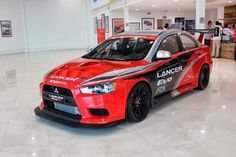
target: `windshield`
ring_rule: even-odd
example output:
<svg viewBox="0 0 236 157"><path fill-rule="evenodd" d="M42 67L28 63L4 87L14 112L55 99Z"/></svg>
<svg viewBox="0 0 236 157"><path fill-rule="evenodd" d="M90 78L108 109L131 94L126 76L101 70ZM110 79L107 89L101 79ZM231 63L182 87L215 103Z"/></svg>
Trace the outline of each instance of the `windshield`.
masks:
<svg viewBox="0 0 236 157"><path fill-rule="evenodd" d="M117 39L110 39L104 42L96 48L89 53L84 56L83 57L83 58L92 59L111 60L125 61L130 60L140 60L144 59L150 50L154 42L154 40L152 40L141 38L119 38Z"/></svg>

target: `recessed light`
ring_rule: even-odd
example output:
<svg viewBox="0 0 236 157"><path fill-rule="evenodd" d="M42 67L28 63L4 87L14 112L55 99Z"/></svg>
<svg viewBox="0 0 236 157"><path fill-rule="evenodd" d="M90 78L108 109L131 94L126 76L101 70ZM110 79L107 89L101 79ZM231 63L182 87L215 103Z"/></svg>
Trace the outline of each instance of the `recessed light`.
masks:
<svg viewBox="0 0 236 157"><path fill-rule="evenodd" d="M152 7L156 7L155 3L154 5L153 3Z"/></svg>
<svg viewBox="0 0 236 157"><path fill-rule="evenodd" d="M206 133L206 130L200 130L201 133L204 134Z"/></svg>
<svg viewBox="0 0 236 157"><path fill-rule="evenodd" d="M232 3L232 1L230 1L232 0L228 1L228 3Z"/></svg>
<svg viewBox="0 0 236 157"><path fill-rule="evenodd" d="M134 9L137 11L139 11L139 9Z"/></svg>
<svg viewBox="0 0 236 157"><path fill-rule="evenodd" d="M174 2L178 2L180 0L174 0Z"/></svg>
<svg viewBox="0 0 236 157"><path fill-rule="evenodd" d="M228 107L225 105L223 105L222 108L225 109Z"/></svg>

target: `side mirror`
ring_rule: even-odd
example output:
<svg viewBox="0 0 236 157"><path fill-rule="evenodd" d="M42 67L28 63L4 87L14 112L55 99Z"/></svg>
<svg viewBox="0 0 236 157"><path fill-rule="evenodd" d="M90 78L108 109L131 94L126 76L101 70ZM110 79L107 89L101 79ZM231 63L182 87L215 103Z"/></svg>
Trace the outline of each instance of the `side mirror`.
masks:
<svg viewBox="0 0 236 157"><path fill-rule="evenodd" d="M158 50L156 55L156 59L162 60L169 59L170 59L172 55L171 56L171 52L162 50Z"/></svg>

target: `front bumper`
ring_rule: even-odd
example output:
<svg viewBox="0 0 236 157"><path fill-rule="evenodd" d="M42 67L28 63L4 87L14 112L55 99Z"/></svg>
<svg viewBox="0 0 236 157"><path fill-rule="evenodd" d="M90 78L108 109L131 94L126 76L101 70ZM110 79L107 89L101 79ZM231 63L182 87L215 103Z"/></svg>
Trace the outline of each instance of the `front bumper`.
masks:
<svg viewBox="0 0 236 157"><path fill-rule="evenodd" d="M42 110L38 107L37 106L34 110L35 114L40 117L46 119L68 126L75 128L80 127L99 127L99 128L115 126L116 125L123 121L124 120L121 120L109 123L103 124L84 124L80 122L81 118L79 118L77 119L66 116L64 116L64 115L49 111L45 109Z"/></svg>
<svg viewBox="0 0 236 157"><path fill-rule="evenodd" d="M123 121L126 117L126 103L129 92L133 84L127 81L127 83L121 82L122 86L118 86L116 92L105 94L82 94L76 89L74 85L70 84L66 86L60 86L48 83L40 83L40 95L42 96L43 100L39 106L35 110L36 115L48 119L67 125L72 127L89 126L102 126L102 127L106 126L110 126L115 124L118 122ZM80 114L76 116L73 114L64 114L64 112L56 112L59 110L55 108L54 104L56 100L52 100L52 97L48 95L63 96L64 100L58 103L77 107Z"/></svg>

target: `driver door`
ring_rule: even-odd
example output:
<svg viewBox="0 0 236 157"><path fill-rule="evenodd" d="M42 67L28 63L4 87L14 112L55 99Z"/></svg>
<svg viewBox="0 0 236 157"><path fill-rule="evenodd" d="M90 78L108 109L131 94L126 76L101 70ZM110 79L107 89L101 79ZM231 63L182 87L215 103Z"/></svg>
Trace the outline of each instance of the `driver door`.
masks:
<svg viewBox="0 0 236 157"><path fill-rule="evenodd" d="M161 43L158 49L158 51L167 51L171 52L172 56L170 59L164 60L161 61L161 66L158 66L157 70L156 71L155 88L156 86L155 92L155 96L158 97L161 95L164 95L172 91L175 85L175 83L179 76L183 68L179 59L180 46L178 42L178 35L176 34L168 36L161 42Z"/></svg>

